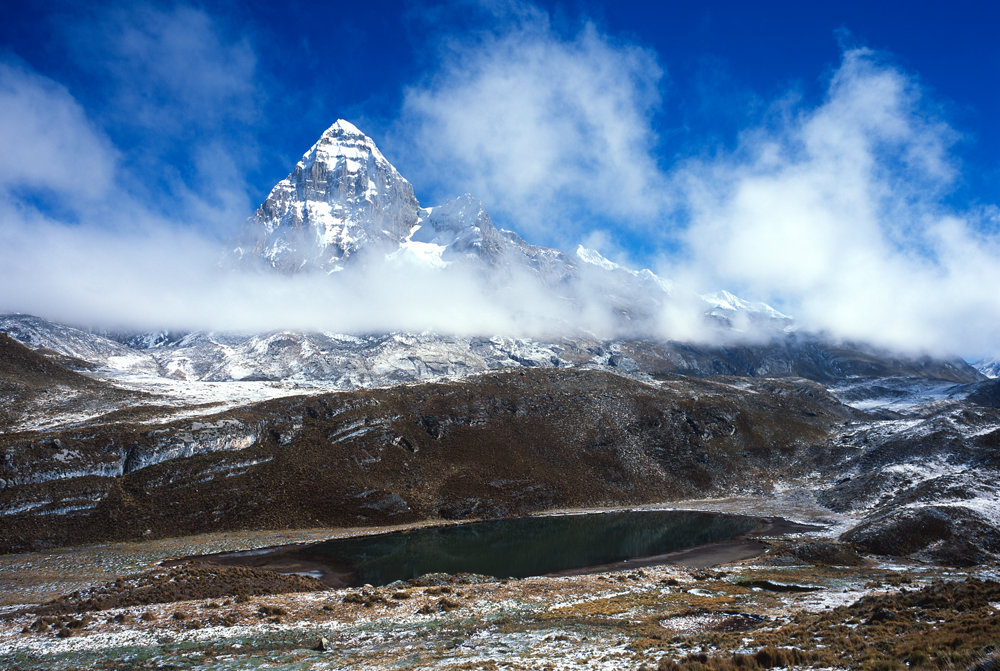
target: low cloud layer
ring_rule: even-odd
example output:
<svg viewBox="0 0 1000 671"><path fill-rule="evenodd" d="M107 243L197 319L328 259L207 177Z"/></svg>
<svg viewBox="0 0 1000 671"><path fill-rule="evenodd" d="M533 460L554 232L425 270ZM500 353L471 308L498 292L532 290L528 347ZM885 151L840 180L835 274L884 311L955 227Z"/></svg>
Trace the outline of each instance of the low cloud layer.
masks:
<svg viewBox="0 0 1000 671"><path fill-rule="evenodd" d="M125 330L206 330L254 332L289 329L357 334L428 331L452 335L555 337L583 334L607 338L638 332L619 320L613 298L622 291L608 291L609 285L598 269L585 266L577 279L548 289L531 270L517 266L502 269L498 276L484 274L481 267L455 263L443 271L402 255L387 259L382 254L352 263L346 271L329 275L323 273L288 275L224 267L218 246L197 235L165 229L148 229L133 234L111 233L88 226L71 228L39 218L29 228L0 228L0 244L9 257L0 275L6 293L0 311L17 311L88 327ZM661 316L654 311L642 325L642 333L679 337L708 337L699 317L706 306L691 301L692 294L681 292Z"/></svg>

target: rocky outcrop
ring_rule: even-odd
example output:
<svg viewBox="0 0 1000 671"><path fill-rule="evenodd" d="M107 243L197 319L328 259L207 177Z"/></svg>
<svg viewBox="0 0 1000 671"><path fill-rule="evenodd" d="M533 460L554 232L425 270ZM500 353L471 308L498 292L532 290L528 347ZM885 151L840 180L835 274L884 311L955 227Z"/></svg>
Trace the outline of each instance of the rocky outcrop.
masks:
<svg viewBox="0 0 1000 671"><path fill-rule="evenodd" d="M728 383L687 379L652 385L598 371L529 369L484 375L458 382L283 399L233 410L208 420L174 422L154 429L134 424L110 424L63 432L15 434L3 437L0 500L4 532L0 547L8 552L62 544L245 528L372 524L425 519L510 516L553 507L639 503L770 488L771 483L815 470L832 459L824 440L831 427L857 415L813 383L769 380L740 389Z"/></svg>

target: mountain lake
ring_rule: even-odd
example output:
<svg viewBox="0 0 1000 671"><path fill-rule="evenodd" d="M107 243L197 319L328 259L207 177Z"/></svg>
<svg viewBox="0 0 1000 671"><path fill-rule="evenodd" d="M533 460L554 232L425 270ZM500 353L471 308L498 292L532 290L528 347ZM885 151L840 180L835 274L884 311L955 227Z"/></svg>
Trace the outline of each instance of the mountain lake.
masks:
<svg viewBox="0 0 1000 671"><path fill-rule="evenodd" d="M744 535L763 528L772 520L749 516L692 511L641 510L538 516L442 525L331 540L303 545L287 545L255 550L184 558L170 563L194 562L259 567L282 572L312 575L335 587L369 585L379 586L432 573L471 573L503 578L572 574L669 562L669 557L685 549L723 542L745 543Z"/></svg>

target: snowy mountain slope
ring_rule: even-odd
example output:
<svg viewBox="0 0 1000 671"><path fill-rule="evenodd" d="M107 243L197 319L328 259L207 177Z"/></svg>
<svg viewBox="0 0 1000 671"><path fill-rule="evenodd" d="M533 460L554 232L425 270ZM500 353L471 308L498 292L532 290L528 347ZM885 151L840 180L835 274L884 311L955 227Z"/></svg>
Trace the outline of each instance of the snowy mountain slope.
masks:
<svg viewBox="0 0 1000 671"><path fill-rule="evenodd" d="M701 301L706 320L741 332L753 327L780 331L788 326L789 318L762 304L749 303L727 293L712 296L675 296L672 283L648 270L632 270L606 260L598 252L580 247L575 255L529 244L513 231L497 229L483 204L468 193L436 207L421 207L410 184L384 157L371 139L347 121L337 120L303 156L290 175L276 185L252 218L246 223L233 250L233 258L243 267L261 267L285 273L318 272L345 272L348 276L361 265L370 271L381 263L401 262L456 275L455 282L463 282L470 271L480 278L487 291L517 290L528 282L535 290L576 307L576 312L603 315L599 321L618 325L617 329L649 334L663 330L661 321L668 305L679 297L694 303Z"/></svg>
<svg viewBox="0 0 1000 671"><path fill-rule="evenodd" d="M740 298L728 291L724 290L711 294L705 294L700 297L712 307L706 314L722 320L738 330L747 330L755 327L776 328L783 324L786 331L794 329L793 319L765 303L761 302L751 302Z"/></svg>
<svg viewBox="0 0 1000 671"><path fill-rule="evenodd" d="M131 347L93 332L52 322L28 315L9 314L0 316L0 330L21 343L33 349L46 349L68 358L76 359L113 370L148 375L159 375L159 370L156 360L146 351Z"/></svg>
<svg viewBox="0 0 1000 671"><path fill-rule="evenodd" d="M195 386L225 383L273 383L306 389L346 390L469 376L489 371L522 367L599 369L645 378L680 374L696 376L804 377L828 384L841 399L860 408L882 407L897 402L905 405L941 397L964 397L981 376L964 362L898 358L862 347L834 346L795 332L766 344L710 346L631 339L603 340L578 336L541 340L527 338L450 336L428 333L396 333L355 336L341 334L282 331L260 334L192 333L142 349L130 349L99 335L22 315L0 315L0 328L22 343L75 354L93 364L92 376L160 393L182 391L187 384L193 398L204 398ZM247 391L233 386L235 397L243 397ZM211 392L214 399L225 389L224 385ZM148 340L128 339L138 345Z"/></svg>
<svg viewBox="0 0 1000 671"><path fill-rule="evenodd" d="M112 410L131 404L155 401L145 394L119 389L97 381L63 365L52 352L46 355L27 347L5 334L0 332L0 433L18 429L36 430L69 423L91 420Z"/></svg>
<svg viewBox="0 0 1000 671"><path fill-rule="evenodd" d="M329 272L342 269L350 258L366 247L392 249L406 237L417 221L419 207L411 186L385 158L372 141L349 122L337 120L303 156L288 177L278 183L242 231L233 255L246 264L262 262L279 271L321 270Z"/></svg>
<svg viewBox="0 0 1000 671"><path fill-rule="evenodd" d="M974 367L987 377L992 378L1000 377L1000 359L993 358L979 361L974 364Z"/></svg>
<svg viewBox="0 0 1000 671"><path fill-rule="evenodd" d="M924 559L955 564L970 564L995 559L1000 553L1000 410L960 400L938 400L913 405L892 419L850 423L834 439L840 448L847 448L847 458L830 469L838 475L819 484L820 501L831 508L860 517L859 523L845 533L844 538L871 553L903 555L915 555Z"/></svg>
<svg viewBox="0 0 1000 671"><path fill-rule="evenodd" d="M495 264L503 252L505 244L501 234L496 228L482 203L468 193L440 206L423 209L418 224L408 237L408 241L433 245L443 248L447 255L446 259L452 261L464 258L481 259Z"/></svg>

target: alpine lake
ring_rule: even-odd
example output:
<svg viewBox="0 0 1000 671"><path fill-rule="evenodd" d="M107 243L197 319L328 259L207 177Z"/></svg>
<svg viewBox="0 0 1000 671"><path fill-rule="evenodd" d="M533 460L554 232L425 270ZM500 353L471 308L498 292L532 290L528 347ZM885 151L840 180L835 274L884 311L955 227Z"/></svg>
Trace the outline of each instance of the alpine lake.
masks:
<svg viewBox="0 0 1000 671"><path fill-rule="evenodd" d="M762 527L767 520L755 517L708 512L644 510L527 517L443 525L337 539L302 545L288 545L249 551L185 558L190 561L248 566L311 575L335 587L368 585L379 586L432 573L462 574L467 573L507 578L570 574L656 563L681 550L735 539Z"/></svg>

